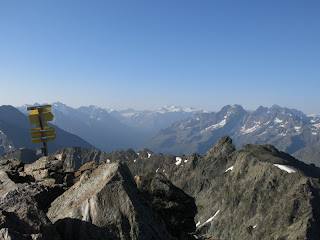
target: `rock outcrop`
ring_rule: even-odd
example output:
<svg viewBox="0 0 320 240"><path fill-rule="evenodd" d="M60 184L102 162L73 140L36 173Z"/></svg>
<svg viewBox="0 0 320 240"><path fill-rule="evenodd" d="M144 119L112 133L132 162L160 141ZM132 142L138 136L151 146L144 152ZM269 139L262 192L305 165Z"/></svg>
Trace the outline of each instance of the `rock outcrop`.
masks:
<svg viewBox="0 0 320 240"><path fill-rule="evenodd" d="M179 239L193 239L190 234L196 230L196 227L194 221L194 217L197 211L194 198L191 197L175 186L161 173L151 173L140 176L136 176L136 181L139 189L142 193L145 198L149 203L154 211L159 215L164 222L167 229L171 235Z"/></svg>
<svg viewBox="0 0 320 240"><path fill-rule="evenodd" d="M37 186L22 184L16 184L16 186L0 197L0 228L7 228L8 230L2 232L1 234L8 237L2 239L16 239L18 235L23 239L22 237L29 237L29 240L34 235L42 236L46 239L59 240L60 238L51 222L47 217L43 209L46 206L43 206L44 202L40 204L40 200L44 200L40 196L43 190Z"/></svg>
<svg viewBox="0 0 320 240"><path fill-rule="evenodd" d="M102 164L91 171L84 172L79 181L52 203L47 214L49 218L55 225L63 238L72 239L173 239L145 201L139 192L128 168L122 163Z"/></svg>
<svg viewBox="0 0 320 240"><path fill-rule="evenodd" d="M106 163L108 159L107 154L98 150L93 148L91 149L77 147L74 147L70 148L64 148L57 151L52 155L61 155L64 162L63 167L65 169L72 169L76 171L82 166L87 163L90 162L94 161L97 165L102 163Z"/></svg>
<svg viewBox="0 0 320 240"><path fill-rule="evenodd" d="M73 183L74 174L73 170L70 171L63 168L64 160L62 155L52 155L43 157L31 164L24 164L24 172L28 175L32 177L37 181L41 181L44 185L62 184L66 186L66 187L70 187Z"/></svg>
<svg viewBox="0 0 320 240"><path fill-rule="evenodd" d="M237 152L230 137L223 137L202 157L196 154L187 157L183 156L167 158L162 155L153 155L147 159L139 159L134 162L129 160L128 165L134 174L143 174L145 169L152 172L160 172L165 174L172 183L181 188L188 194L195 198L198 213L195 218L197 225L197 235L208 235L218 239L320 239L320 233L317 227L320 223L320 201L319 188L320 169L312 165L308 165L277 149L270 145L247 145Z"/></svg>

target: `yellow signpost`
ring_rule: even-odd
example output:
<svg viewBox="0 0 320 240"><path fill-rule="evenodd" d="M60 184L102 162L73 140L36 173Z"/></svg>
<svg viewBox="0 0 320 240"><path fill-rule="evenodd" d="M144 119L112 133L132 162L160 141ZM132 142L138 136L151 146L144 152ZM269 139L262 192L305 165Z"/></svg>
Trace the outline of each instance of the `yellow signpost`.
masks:
<svg viewBox="0 0 320 240"><path fill-rule="evenodd" d="M29 120L30 124L34 124L35 126L36 127L31 129L31 133L32 143L43 143L42 153L46 156L48 155L47 141L51 141L55 140L56 136L54 132L56 130L52 127L48 127L48 121L52 121L53 119L53 115L51 112L51 106L49 105L40 105L42 106L38 106L28 107L27 110L30 111Z"/></svg>

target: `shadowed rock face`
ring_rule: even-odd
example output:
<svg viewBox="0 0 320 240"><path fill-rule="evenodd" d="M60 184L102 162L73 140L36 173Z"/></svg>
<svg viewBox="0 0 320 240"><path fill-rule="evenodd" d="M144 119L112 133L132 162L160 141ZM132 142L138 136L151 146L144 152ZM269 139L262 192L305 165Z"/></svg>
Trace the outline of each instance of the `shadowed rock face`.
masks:
<svg viewBox="0 0 320 240"><path fill-rule="evenodd" d="M52 203L47 215L52 222L55 223L62 236L71 235L68 232L69 227L75 229L80 225L89 230L90 239L102 239L97 236L105 234L111 234L114 239L172 239L162 224L156 217L140 194L137 188L130 172L126 166L120 163L103 164L92 171L88 171L83 174L78 182ZM67 239L77 239L75 235ZM86 221L88 224L81 223ZM94 228L95 232L90 231ZM70 226L67 228L62 226Z"/></svg>
<svg viewBox="0 0 320 240"><path fill-rule="evenodd" d="M185 193L180 189L174 186L163 174L159 173L151 173L136 177L136 181L139 189L143 194L153 209L163 220L167 229L171 235L177 238L182 239L192 239L185 233L190 233L195 231L196 227L195 228L194 217L197 211L194 199Z"/></svg>

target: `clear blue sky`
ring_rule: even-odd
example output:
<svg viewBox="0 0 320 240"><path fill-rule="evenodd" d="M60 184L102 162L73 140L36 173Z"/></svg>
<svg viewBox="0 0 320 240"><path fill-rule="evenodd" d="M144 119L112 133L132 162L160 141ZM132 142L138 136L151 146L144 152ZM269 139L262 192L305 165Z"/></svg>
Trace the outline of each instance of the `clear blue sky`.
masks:
<svg viewBox="0 0 320 240"><path fill-rule="evenodd" d="M254 109L260 105L269 106L275 104L301 110L307 113L320 113L320 0L314 0L236 0L232 1L224 0L97 0L91 1L73 0L30 0L26 1L5 0L0 2L0 105L7 104L18 105L59 101L74 107L93 104L101 107L122 109L126 108L149 109L171 104L216 110L227 104L240 104L247 109Z"/></svg>

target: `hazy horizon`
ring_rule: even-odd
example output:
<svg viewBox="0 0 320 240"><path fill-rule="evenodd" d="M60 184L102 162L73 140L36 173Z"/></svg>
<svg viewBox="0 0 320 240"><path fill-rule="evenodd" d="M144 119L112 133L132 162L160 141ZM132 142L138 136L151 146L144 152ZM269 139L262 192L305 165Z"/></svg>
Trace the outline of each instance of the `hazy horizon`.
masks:
<svg viewBox="0 0 320 240"><path fill-rule="evenodd" d="M25 106L46 105L48 104L51 105L53 109L55 106L52 104L59 103L65 105L74 109L77 109L81 107L88 107L92 106L101 108L106 110L110 110L123 111L133 109L131 110L140 111L155 111L165 107L179 107L184 109L191 108L195 110L201 110L209 112L218 112L224 107L228 105L232 106L235 105L240 105L244 110L249 111L255 111L260 106L270 108L275 105L279 106L280 107L291 109L295 109L300 111L307 115L310 115L315 114L320 116L320 113L308 113L303 111L303 110L280 105L278 104L273 104L269 106L265 106L261 105L257 107L253 109L246 108L246 107L240 104L227 104L220 107L216 109L210 108L212 109L200 108L196 108L192 106L183 106L172 104L174 105L163 105L159 107L153 108L141 108L141 109L130 107L125 108L121 109L113 108L107 108L96 105L92 105L72 106L65 103L56 101L57 102L52 102L36 103L30 104L28 103L20 105L12 105L13 107L18 108Z"/></svg>
<svg viewBox="0 0 320 240"><path fill-rule="evenodd" d="M307 2L295 0L271 1L183 1L104 1L98 0L94 2L69 0L49 2L38 1L18 2L6 1L0 3L0 26L2 31L0 41L0 105L9 105L18 106L38 102L61 102L73 107L93 105L109 109L156 109L166 105L172 105L217 111L226 105L238 104L249 110L253 110L260 106L270 107L275 104L283 107L294 108L308 114L319 114L320 64L320 2L312 0Z"/></svg>

